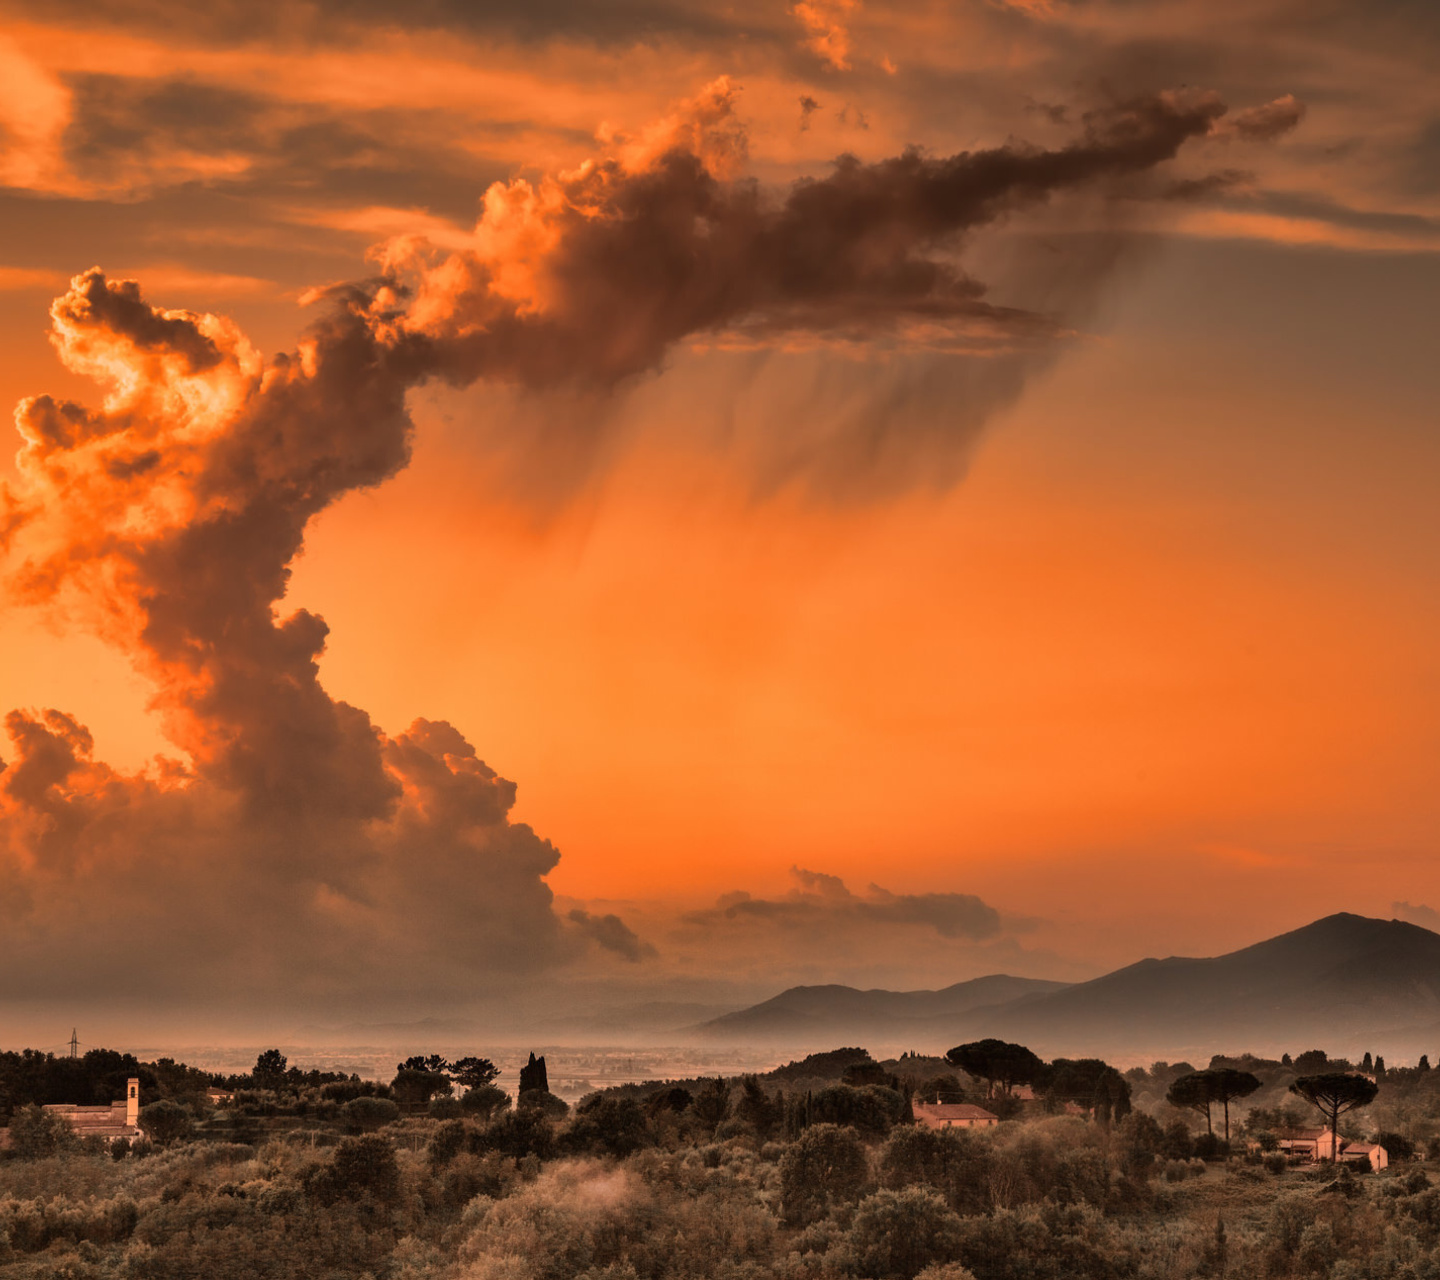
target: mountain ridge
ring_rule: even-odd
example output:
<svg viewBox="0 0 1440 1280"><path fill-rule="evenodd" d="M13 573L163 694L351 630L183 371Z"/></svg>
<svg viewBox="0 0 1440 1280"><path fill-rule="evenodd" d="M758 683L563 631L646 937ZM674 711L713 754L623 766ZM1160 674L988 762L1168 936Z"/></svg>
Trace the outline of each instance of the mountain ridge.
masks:
<svg viewBox="0 0 1440 1280"><path fill-rule="evenodd" d="M1387 1054L1434 1052L1440 1028L1440 934L1411 923L1339 912L1220 956L1147 958L1082 983L1056 983L994 974L930 992L866 991L834 985L791 988L766 1001L693 1028L703 1039L721 1035L809 1045L819 1033L848 1042L928 1035L947 1041L928 1045L938 1053L959 1041L993 1035L1023 1041L1042 1054L1114 1056L1144 1052L1185 1056L1226 1051L1297 1051L1317 1045L1341 1052L1367 1047L1371 1039ZM977 998L985 990L1004 994L990 1001Z"/></svg>

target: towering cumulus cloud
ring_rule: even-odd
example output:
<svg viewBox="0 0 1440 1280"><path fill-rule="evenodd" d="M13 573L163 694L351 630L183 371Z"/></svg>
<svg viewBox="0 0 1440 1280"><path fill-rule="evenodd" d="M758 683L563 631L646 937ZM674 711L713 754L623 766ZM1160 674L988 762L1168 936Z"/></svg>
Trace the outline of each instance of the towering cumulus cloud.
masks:
<svg viewBox="0 0 1440 1280"><path fill-rule="evenodd" d="M99 409L41 396L19 405L19 479L0 508L10 598L59 605L124 651L154 688L154 705L178 756L125 775L94 759L89 733L66 713L10 713L11 752L0 780L0 997L15 999L141 985L149 993L290 991L297 1002L351 992L381 1001L470 990L480 973L536 971L596 944L637 962L652 952L617 919L556 915L545 879L558 851L509 815L516 794L448 723L420 721L393 737L324 691L317 674L327 628L313 613L278 611L309 520L346 492L380 483L406 464L411 436L406 391L424 380L610 384L656 366L677 341L702 333L876 336L958 345L1044 340L1047 319L990 305L951 254L964 233L1058 190L1139 177L1214 128L1224 109L1214 98L1157 96L1096 118L1071 146L1049 151L1014 146L934 160L910 153L872 166L849 160L777 197L738 175L744 148L723 82L618 154L540 183L492 187L470 248L441 257L410 240L385 247L377 279L326 291L323 314L296 351L266 362L228 320L152 306L133 283L88 270L52 308L54 344L64 363L103 389Z"/></svg>

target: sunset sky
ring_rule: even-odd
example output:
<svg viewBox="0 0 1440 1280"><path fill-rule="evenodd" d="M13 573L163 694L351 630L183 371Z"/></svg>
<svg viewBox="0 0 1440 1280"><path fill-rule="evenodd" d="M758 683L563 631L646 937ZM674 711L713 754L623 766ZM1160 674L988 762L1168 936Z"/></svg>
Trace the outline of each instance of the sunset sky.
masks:
<svg viewBox="0 0 1440 1280"><path fill-rule="evenodd" d="M995 971L1076 980L1146 956L1223 952L1342 909L1440 925L1440 10L1424 0L1001 0L884 6L875 0L339 3L0 0L0 398L21 408L0 466L0 711L13 708L0 783L0 1010L15 1028L242 1023L247 1027L497 1009L499 993L523 991L539 1016L641 1000L746 1003L799 981L928 988Z"/></svg>

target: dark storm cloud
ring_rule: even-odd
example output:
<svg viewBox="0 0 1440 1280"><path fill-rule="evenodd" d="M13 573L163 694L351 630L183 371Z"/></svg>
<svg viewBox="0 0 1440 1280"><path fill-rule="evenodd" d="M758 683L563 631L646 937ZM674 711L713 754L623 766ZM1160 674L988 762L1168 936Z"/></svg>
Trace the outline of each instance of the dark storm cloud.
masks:
<svg viewBox="0 0 1440 1280"><path fill-rule="evenodd" d="M197 181L245 195L253 218L256 207L276 209L287 202L310 210L400 203L464 221L474 217L476 190L509 172L509 166L478 159L452 117L439 110L367 109L301 102L192 80L89 74L70 77L71 117L64 136L65 157L78 180L104 189L124 186L130 199L147 190ZM492 142L531 128L528 120L487 120L484 136ZM576 132L570 141L589 141Z"/></svg>
<svg viewBox="0 0 1440 1280"><path fill-rule="evenodd" d="M783 930L834 930L837 940L856 927L888 926L929 930L944 938L982 941L998 937L1004 926L999 912L974 895L953 893L895 894L872 884L862 896L851 892L840 878L795 867L791 872L797 886L780 899L756 898L742 891L723 896L713 908L687 913L683 922L710 930L728 925L761 924Z"/></svg>
<svg viewBox="0 0 1440 1280"><path fill-rule="evenodd" d="M633 963L656 956L656 949L631 930L620 917L612 913L597 915L579 907L568 912L567 919L574 928L603 949Z"/></svg>
<svg viewBox="0 0 1440 1280"><path fill-rule="evenodd" d="M96 759L89 731L61 711L11 713L12 752L0 780L0 996L84 991L97 998L137 983L157 997L225 988L234 1001L262 1000L279 987L295 1005L348 994L377 1002L466 992L482 975L538 973L594 947L637 961L647 947L618 916L556 913L545 877L558 861L557 849L512 815L517 793L448 722L423 719L392 735L321 686L318 665L329 629L316 614L281 607L309 522L345 494L382 483L408 464L413 429L406 393L430 379L608 386L659 366L675 344L702 334L744 333L752 342L786 334L979 345L1048 339L1055 325L1046 315L990 304L952 256L968 233L1067 191L1097 191L1167 163L1186 143L1204 138L1226 110L1213 95L1150 95L1089 117L1077 138L1049 150L1017 143L935 159L914 151L871 164L843 157L829 174L772 194L739 174L745 143L720 81L639 145L550 181L492 186L470 249L441 255L407 241L385 249L378 277L321 291L319 316L296 351L265 361L230 320L154 306L134 283L87 270L52 308L55 347L66 364L107 393L100 411L46 395L21 402L18 482L0 496L12 598L60 606L121 648L154 689L152 705L183 759L125 775ZM972 942L999 934L999 914L971 894L852 894L836 879L803 872L796 894L775 902L734 899L714 919L911 930ZM196 128L254 129L264 110L225 98L197 111ZM184 102L140 97L132 110L174 122ZM909 430L902 416L866 424L872 458L876 433Z"/></svg>
<svg viewBox="0 0 1440 1280"><path fill-rule="evenodd" d="M827 177L798 182L778 202L752 182L722 180L702 151L713 144L732 148L729 87L720 81L690 107L702 122L699 148L671 147L637 170L613 161L586 168L536 194L527 183L490 193L482 233L552 242L519 304L496 282L512 264L480 254L453 256L422 276L407 327L429 347L415 357L451 378L502 377L546 386L565 381L612 382L656 366L675 342L693 335L731 331L756 337L792 331L873 337L890 327L927 326L937 337L962 331L967 342L983 347L1052 336L1054 318L990 302L984 285L958 267L952 254L968 233L1052 196L1146 173L1174 157L1185 142L1205 136L1226 111L1214 95L1150 95L1090 116L1079 139L1049 150L1017 144L934 159L915 150L872 164L842 156Z"/></svg>

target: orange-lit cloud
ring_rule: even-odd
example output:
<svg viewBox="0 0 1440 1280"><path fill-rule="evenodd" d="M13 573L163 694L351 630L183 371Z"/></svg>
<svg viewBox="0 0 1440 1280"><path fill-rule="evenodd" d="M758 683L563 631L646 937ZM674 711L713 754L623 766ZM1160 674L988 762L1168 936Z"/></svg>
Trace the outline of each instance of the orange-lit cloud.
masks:
<svg viewBox="0 0 1440 1280"><path fill-rule="evenodd" d="M859 9L859 0L803 0L791 10L807 33L805 46L830 67L836 70L850 70L851 37L846 23L850 15Z"/></svg>
<svg viewBox="0 0 1440 1280"><path fill-rule="evenodd" d="M278 612L310 522L343 495L383 483L408 464L413 430L406 393L429 379L608 386L658 365L677 343L702 332L887 334L900 319L941 327L983 324L1024 339L1048 337L1047 317L989 304L946 252L973 230L1060 193L1146 174L1207 133L1225 109L1212 95L1151 95L1093 117L1079 137L1053 150L1012 145L932 160L914 153L869 165L850 159L778 196L737 175L742 150L725 83L697 96L655 130L570 173L491 187L471 246L440 255L410 241L384 249L382 278L320 290L322 313L295 351L266 360L229 319L149 304L136 283L87 270L52 307L52 342L65 366L103 391L99 409L54 396L29 397L16 412L24 446L0 518L13 598L66 610L122 650L153 688L153 707L179 756L126 775L96 760L90 732L62 711L14 712L7 721L14 754L0 778L5 863L3 992L14 997L143 981L149 990L201 991L224 979L239 1002L291 982L298 1003L361 991L375 1001L460 991L481 972L533 972L575 957L588 944L631 964L653 955L652 946L614 913L555 912L546 883L559 852L511 815L516 793L448 722L422 719L391 735L319 683L327 626L313 612ZM945 937L993 930L992 909L965 895L854 895L813 877L806 893L861 919L932 927ZM160 939L180 921L175 943L122 966L135 931ZM71 959L62 970L48 963L59 945Z"/></svg>

